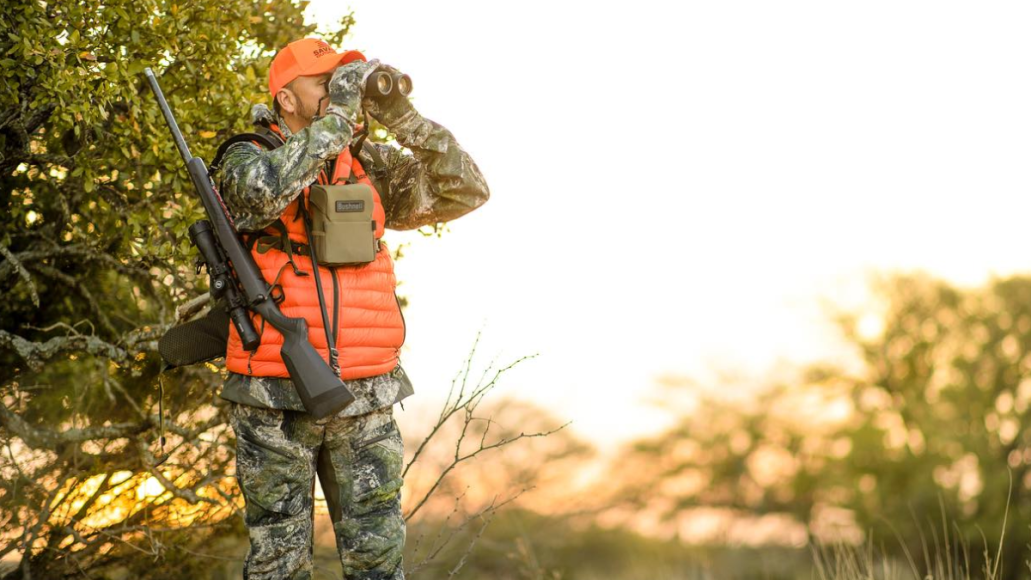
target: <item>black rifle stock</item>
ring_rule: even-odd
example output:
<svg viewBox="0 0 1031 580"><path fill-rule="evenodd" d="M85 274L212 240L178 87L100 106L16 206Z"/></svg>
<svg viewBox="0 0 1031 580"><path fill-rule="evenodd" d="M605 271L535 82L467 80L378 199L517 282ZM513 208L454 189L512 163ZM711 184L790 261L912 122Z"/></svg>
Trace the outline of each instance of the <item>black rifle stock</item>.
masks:
<svg viewBox="0 0 1031 580"><path fill-rule="evenodd" d="M220 196L214 189L205 163L200 158L192 156L180 131L152 70L148 67L144 71L186 166L195 190L200 197L217 239L235 274L231 283L239 285L249 308L259 314L285 338L281 354L292 380L307 411L318 419L337 413L354 400L353 395L308 340L308 327L304 318L291 318L284 315L270 295L270 288L249 252L242 243Z"/></svg>

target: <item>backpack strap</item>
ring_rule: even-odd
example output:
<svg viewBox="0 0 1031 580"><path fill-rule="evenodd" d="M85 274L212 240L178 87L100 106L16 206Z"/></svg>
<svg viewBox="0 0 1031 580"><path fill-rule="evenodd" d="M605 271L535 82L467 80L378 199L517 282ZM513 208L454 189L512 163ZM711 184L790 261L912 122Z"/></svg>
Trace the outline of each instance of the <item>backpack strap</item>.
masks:
<svg viewBox="0 0 1031 580"><path fill-rule="evenodd" d="M362 147L362 152L366 154L372 161L372 167L367 167L363 163L363 168L366 174L372 182L384 202L389 198L389 184L387 163L380 151L373 142L365 141Z"/></svg>
<svg viewBox="0 0 1031 580"><path fill-rule="evenodd" d="M307 272L299 269L294 259L294 252L306 250L306 244L299 244L290 240L285 224L281 220L277 220L269 226L279 231L279 236L269 235L264 235L257 238L256 241L257 251L263 254L272 249L277 249L284 252L288 258L288 262L291 266L295 275L300 277L307 276Z"/></svg>
<svg viewBox="0 0 1031 580"><path fill-rule="evenodd" d="M220 166L228 149L234 144L246 142L254 143L269 150L275 149L283 145L284 141L276 132L265 126L259 126L255 132L239 134L231 137L220 145L208 170L210 175L214 175ZM299 270L294 262L285 226L281 220L277 219L272 225L280 232L294 271L297 275L306 275L306 273ZM253 249L258 242L262 240L267 241L268 236L261 232L239 232L249 250Z"/></svg>
<svg viewBox="0 0 1031 580"><path fill-rule="evenodd" d="M255 132L249 133L242 133L231 137L220 145L208 169L209 174L214 174L220 166L223 159L226 153L231 146L239 143L246 142L257 143L267 149L271 150L283 145L284 141L276 133L269 129L262 127Z"/></svg>

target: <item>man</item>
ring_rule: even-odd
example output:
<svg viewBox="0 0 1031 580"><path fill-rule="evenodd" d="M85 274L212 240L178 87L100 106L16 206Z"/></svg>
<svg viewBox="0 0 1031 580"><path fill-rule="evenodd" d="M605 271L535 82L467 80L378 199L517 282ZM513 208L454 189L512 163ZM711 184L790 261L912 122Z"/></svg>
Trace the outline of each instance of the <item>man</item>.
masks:
<svg viewBox="0 0 1031 580"><path fill-rule="evenodd" d="M262 333L261 344L254 352L245 351L232 328L226 358L229 374L220 395L231 402L231 422L237 437L237 477L246 503L245 514L251 545L244 568L245 579L312 577L314 478L318 474L327 502L346 579L401 579L405 525L401 512L402 439L392 414L394 404L413 392L397 357L406 331L394 290L396 285L390 253L381 242L373 263L320 269L330 330L324 329L304 228L308 187L314 184L365 183L375 189L374 227L377 240L385 227L402 230L455 219L483 204L490 194L480 171L447 129L419 115L407 98L396 93L373 99L362 94L369 75L377 70L398 71L353 51L337 52L322 41L308 38L293 42L277 54L270 67L269 86L276 112L257 105L251 116L265 134L282 144L274 148L247 140L229 145L219 163L215 179L240 231L251 232L252 253L269 284L282 289L284 314L307 319L311 344L328 360L330 339L339 351L340 376L357 399L334 417L317 421L305 412L278 353L283 337L255 316L255 326ZM362 110L387 127L412 154L382 144L357 143Z"/></svg>

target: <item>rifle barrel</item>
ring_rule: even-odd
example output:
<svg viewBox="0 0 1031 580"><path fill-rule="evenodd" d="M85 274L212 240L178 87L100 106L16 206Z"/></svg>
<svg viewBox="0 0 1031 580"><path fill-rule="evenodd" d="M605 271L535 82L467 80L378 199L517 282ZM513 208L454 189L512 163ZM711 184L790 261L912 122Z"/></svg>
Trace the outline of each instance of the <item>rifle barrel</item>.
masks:
<svg viewBox="0 0 1031 580"><path fill-rule="evenodd" d="M236 281L243 292L243 304L259 314L283 335L284 339L280 354L306 410L316 418L321 419L336 413L354 401L355 397L343 383L337 370L329 366L309 341L307 324L305 318L291 318L284 315L272 298L270 287L249 251L241 242L222 199L214 188L203 160L191 154L151 69L146 67L145 73L186 165L187 170L196 192L200 197L216 238L235 275ZM243 319L250 319L241 307L234 312ZM255 339L260 345L260 334Z"/></svg>
<svg viewBox="0 0 1031 580"><path fill-rule="evenodd" d="M177 147L184 161L188 163L193 157L179 129L171 110L167 103L162 91L154 74L150 67L146 67L144 71L151 88L155 95L163 115L171 131Z"/></svg>

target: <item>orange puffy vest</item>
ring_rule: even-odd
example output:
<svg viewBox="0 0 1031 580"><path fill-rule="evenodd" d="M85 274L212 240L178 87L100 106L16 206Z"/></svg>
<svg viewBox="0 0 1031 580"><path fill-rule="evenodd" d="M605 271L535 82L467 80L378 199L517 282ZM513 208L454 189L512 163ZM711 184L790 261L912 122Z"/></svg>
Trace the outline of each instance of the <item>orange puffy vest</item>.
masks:
<svg viewBox="0 0 1031 580"><path fill-rule="evenodd" d="M330 324L334 325L342 380L370 377L389 372L398 364L399 350L405 339L405 325L395 293L396 282L391 255L382 242L373 262L356 266L319 267ZM299 270L308 276L295 274L287 254L279 249L254 247L252 254L266 281L281 286L283 299L279 306L285 316L305 318L308 326L308 339L325 360L329 360L326 336L309 255L294 253L293 260ZM288 378L289 374L280 354L283 336L257 314L251 314L255 327L261 334L261 343L253 353L244 350L239 336L231 323L225 366L231 372L254 376ZM325 170L320 174L316 183L332 184L345 183L352 172L357 181L371 187L374 193L375 238L380 239L384 233L385 214L379 194L358 161L346 146L336 160L332 178L328 179ZM307 244L302 218L298 216L298 202L292 202L280 217L292 241ZM309 188L305 188L300 198L307 208ZM270 235L280 235L270 229Z"/></svg>

